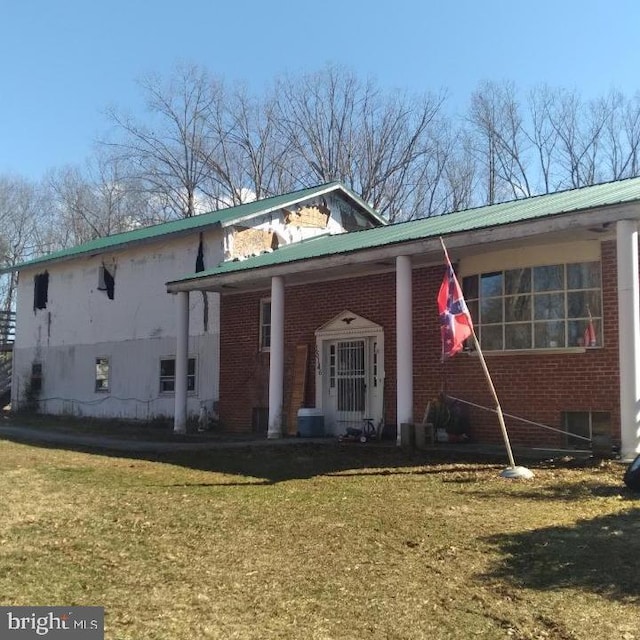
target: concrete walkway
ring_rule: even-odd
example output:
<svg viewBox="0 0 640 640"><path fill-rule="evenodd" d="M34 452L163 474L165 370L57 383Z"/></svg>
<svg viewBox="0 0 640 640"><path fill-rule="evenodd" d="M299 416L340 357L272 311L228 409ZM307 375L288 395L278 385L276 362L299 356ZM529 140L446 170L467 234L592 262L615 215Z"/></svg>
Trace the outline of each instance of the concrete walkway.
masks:
<svg viewBox="0 0 640 640"><path fill-rule="evenodd" d="M311 438L286 437L278 439L268 439L264 436L252 434L241 436L226 434L196 434L176 435L172 440L172 434L164 432L162 439L132 439L119 438L115 435L89 433L85 434L53 428L49 429L45 426L25 426L13 424L0 424L0 440L75 448L83 448L113 452L134 453L167 453L183 451L197 451L249 447L276 447L293 445L318 444L329 446L391 448L396 449L395 439L365 444L353 443L339 444L337 437ZM462 444L437 443L422 450L425 455L431 454L460 455L482 459L489 457L506 458L504 446L466 443ZM584 459L592 456L590 451L575 451L552 449L538 449L514 447L513 451L516 463L520 460L544 460L568 457Z"/></svg>
<svg viewBox="0 0 640 640"><path fill-rule="evenodd" d="M25 443L66 446L115 451L149 453L204 450L261 446L279 446L306 443L334 444L337 440L330 438L285 438L269 440L265 437L253 436L243 437L223 436L212 438L195 437L189 441L189 435L176 436L176 440L167 439L157 440L124 439L108 435L70 433L44 427L38 427L14 425L0 425L0 440L8 440Z"/></svg>

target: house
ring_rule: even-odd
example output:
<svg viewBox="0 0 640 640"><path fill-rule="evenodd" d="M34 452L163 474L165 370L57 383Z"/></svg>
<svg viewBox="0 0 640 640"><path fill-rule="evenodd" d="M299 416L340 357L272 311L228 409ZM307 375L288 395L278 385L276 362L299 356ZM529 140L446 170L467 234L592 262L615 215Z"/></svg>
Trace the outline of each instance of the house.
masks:
<svg viewBox="0 0 640 640"><path fill-rule="evenodd" d="M174 392L184 382L185 403L178 430L184 429L188 415L197 417L202 407L212 412L219 398L219 294L204 291L190 297L187 358L176 363L176 339L184 315L176 313L175 296L167 296L165 282L227 261L237 264L249 256L258 255L309 238L384 225L384 220L357 196L336 182L201 215L101 238L18 265L17 327L13 352L12 404L16 410L31 405L44 413L148 420L174 416Z"/></svg>
<svg viewBox="0 0 640 640"><path fill-rule="evenodd" d="M471 348L441 363L440 332L436 298L443 276L442 236L456 268L504 412L512 442L522 446L585 448L598 441L620 446L625 459L640 453L640 346L638 272L638 221L640 217L640 179L635 178L418 220L284 245L272 252L237 262L223 262L198 274L184 275L167 283L167 291L182 298L184 336L177 341L186 346L189 301L205 292L220 294L220 419L227 429L239 431L265 426L270 438L295 433L298 407L314 408L324 419L326 432L336 434L365 420L395 426L398 439L401 425L421 422L428 403L444 392L467 409L470 437L485 444L502 441L492 400L477 352ZM187 397L176 394L178 416ZM178 358L187 359L187 347L177 347Z"/></svg>

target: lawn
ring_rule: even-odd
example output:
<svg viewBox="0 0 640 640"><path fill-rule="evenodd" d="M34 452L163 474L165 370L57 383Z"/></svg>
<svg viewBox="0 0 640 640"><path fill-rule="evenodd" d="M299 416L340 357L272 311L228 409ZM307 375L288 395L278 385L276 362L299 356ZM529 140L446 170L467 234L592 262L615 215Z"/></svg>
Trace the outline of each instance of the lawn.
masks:
<svg viewBox="0 0 640 640"><path fill-rule="evenodd" d="M251 447L162 455L150 460L57 449L0 441L3 507L0 522L0 603L16 605L99 605L105 608L106 638L123 640L216 638L228 639L461 639L478 638L628 640L640 638L640 582L636 565L640 552L640 504L621 482L624 466L611 462L584 465L567 460L530 464L536 475L532 481L506 480L498 476L505 463L437 457L373 445L304 444Z"/></svg>

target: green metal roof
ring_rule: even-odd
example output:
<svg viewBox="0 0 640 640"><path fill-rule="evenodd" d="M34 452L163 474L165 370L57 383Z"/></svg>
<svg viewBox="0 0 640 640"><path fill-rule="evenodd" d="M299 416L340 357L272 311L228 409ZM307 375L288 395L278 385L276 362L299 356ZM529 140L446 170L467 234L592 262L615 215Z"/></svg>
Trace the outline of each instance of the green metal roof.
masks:
<svg viewBox="0 0 640 640"><path fill-rule="evenodd" d="M240 261L225 262L214 268L176 280L178 282L237 272L326 256L336 255L411 241L500 226L599 207L632 202L640 200L640 177L607 183L492 205L366 230L330 236L321 236L282 247L274 251Z"/></svg>
<svg viewBox="0 0 640 640"><path fill-rule="evenodd" d="M340 192L354 201L376 221L382 224L387 224L384 218L358 196L339 182L332 182L322 185L305 189L191 217L136 229L118 234L97 238L86 243L45 255L9 268L0 269L0 274L18 270L28 267L77 257L83 255L100 253L133 244L148 242L160 237L175 234L183 234L193 230L216 225L224 227L295 204L310 198L334 192Z"/></svg>

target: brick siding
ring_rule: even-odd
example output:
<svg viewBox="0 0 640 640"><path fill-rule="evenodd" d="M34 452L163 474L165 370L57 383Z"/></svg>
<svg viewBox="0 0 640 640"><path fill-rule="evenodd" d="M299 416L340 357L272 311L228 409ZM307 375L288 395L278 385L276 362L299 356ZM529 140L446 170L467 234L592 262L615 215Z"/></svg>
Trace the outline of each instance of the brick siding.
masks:
<svg viewBox="0 0 640 640"><path fill-rule="evenodd" d="M616 267L615 242L603 242L602 247L603 323L604 346L581 353L532 353L484 354L504 412L560 428L562 411L610 411L613 441L619 441L620 433ZM284 415L289 411L287 391L290 386L296 344L308 344L309 350L306 405L315 406L315 330L346 309L382 326L384 330L385 396L385 423L394 426L396 418L395 272L285 288L285 381ZM259 352L259 323L260 299L270 295L269 290L257 293L225 295L221 302L220 416L224 427L233 431L251 431L254 409L268 407L269 354ZM493 402L478 357L464 353L440 363L441 348L435 296L442 280L442 266L413 269L414 375L414 420L421 421L427 403L442 391L483 406L492 406ZM513 445L563 446L563 435L507 418L507 426ZM472 408L469 412L472 437L478 442L501 443L501 435L495 414Z"/></svg>

